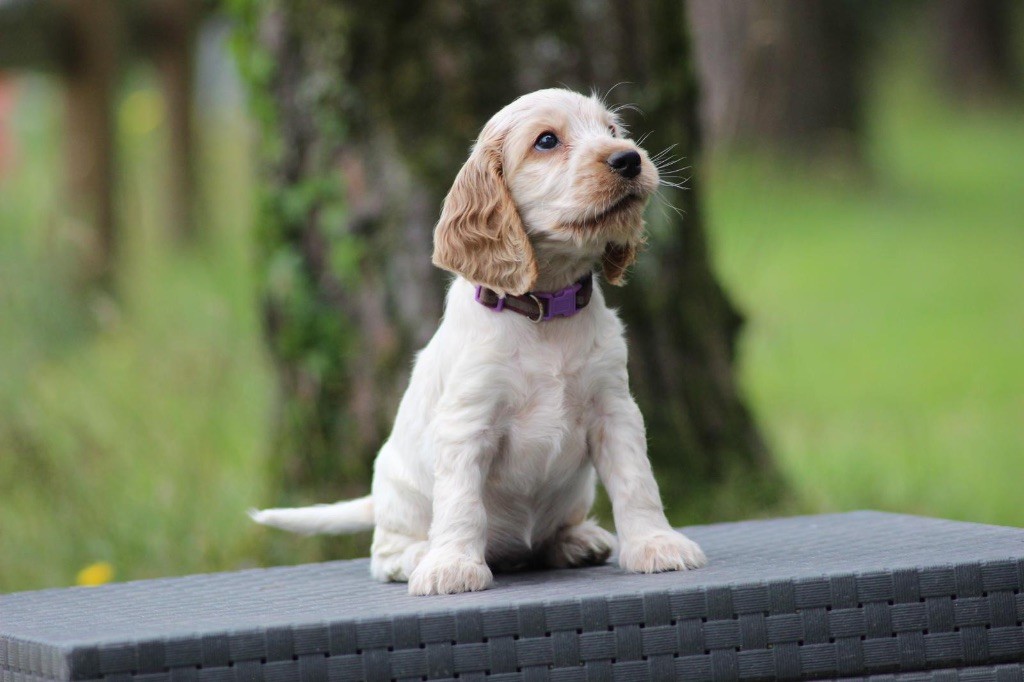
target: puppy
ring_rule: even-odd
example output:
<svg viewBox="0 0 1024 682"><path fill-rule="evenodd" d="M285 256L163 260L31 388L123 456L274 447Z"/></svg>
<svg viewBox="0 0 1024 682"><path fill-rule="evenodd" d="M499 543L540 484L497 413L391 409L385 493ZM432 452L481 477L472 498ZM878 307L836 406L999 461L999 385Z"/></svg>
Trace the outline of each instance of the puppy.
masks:
<svg viewBox="0 0 1024 682"><path fill-rule="evenodd" d="M573 567L604 563L615 547L615 538L587 517L595 496L595 469L609 495L620 542L618 561L627 572L657 572L701 567L707 561L697 545L668 525L647 455L643 418L629 391L624 327L590 274L598 265L606 283L620 285L643 240L643 210L660 181L647 152L626 137L620 120L597 99L557 88L526 94L502 109L486 124L446 199L434 235L434 264L454 273L439 330L418 356L390 436L377 457L370 496L330 505L251 512L257 522L303 533L341 533L374 529L370 573L380 581L407 581L411 595L447 594L486 589L492 584L492 569L509 570L528 566Z"/></svg>

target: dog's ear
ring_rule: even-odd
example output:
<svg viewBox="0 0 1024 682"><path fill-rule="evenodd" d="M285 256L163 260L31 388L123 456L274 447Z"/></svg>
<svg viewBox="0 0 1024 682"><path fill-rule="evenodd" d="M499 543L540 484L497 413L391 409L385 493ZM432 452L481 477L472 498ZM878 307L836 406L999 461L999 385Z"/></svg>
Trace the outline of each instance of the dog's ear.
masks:
<svg viewBox="0 0 1024 682"><path fill-rule="evenodd" d="M634 243L620 244L622 243L609 242L606 246L602 260L603 279L612 285L621 286L625 284L625 271L636 261L638 245Z"/></svg>
<svg viewBox="0 0 1024 682"><path fill-rule="evenodd" d="M476 284L480 284L504 294L521 295L533 288L538 276L538 268L532 247L503 175L501 140L495 136L482 136L456 178L444 202L440 219L434 231L433 264L455 273Z"/></svg>

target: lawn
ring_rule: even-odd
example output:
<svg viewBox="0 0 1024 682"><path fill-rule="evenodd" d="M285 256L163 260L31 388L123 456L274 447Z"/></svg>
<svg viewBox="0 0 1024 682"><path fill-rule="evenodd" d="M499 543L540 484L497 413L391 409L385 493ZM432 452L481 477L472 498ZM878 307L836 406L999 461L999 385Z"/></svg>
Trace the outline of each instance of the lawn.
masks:
<svg viewBox="0 0 1024 682"><path fill-rule="evenodd" d="M807 167L758 159L718 159L707 182L711 232L720 273L750 319L742 350L742 380L786 473L802 502L817 510L846 510L866 507L1024 526L1024 218L1024 118L1019 111L957 112L938 100L907 70L897 70L879 86L873 105L867 171L809 172Z"/></svg>
<svg viewBox="0 0 1024 682"><path fill-rule="evenodd" d="M742 346L742 382L793 490L789 509L816 511L870 507L1024 526L1020 492L1024 465L1024 149L1024 118L1020 111L956 112L938 101L906 70L891 69L873 92L869 141L864 169L854 170L757 157L718 157L704 171L710 231L718 270L750 320ZM69 267L88 232L68 218L59 198L59 100L47 85L34 81L24 93L16 124L24 155L22 167L0 185L0 591L73 584L77 571L98 560L112 563L117 580L239 567L264 561L266 533L252 527L242 511L266 499L263 463L272 427L273 377L260 337L250 226L252 169L248 131L238 114L204 119L202 241L190 249L175 249L162 229L162 137L160 100L144 77L133 82L120 107L123 180L119 208L126 229L120 301L81 294ZM287 546L301 559L302 541Z"/></svg>

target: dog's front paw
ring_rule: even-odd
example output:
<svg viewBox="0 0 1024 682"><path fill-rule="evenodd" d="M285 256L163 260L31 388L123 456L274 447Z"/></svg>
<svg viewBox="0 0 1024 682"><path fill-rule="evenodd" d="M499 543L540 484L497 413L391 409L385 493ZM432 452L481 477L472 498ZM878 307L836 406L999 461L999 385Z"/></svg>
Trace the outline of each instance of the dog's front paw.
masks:
<svg viewBox="0 0 1024 682"><path fill-rule="evenodd" d="M413 571L409 579L409 594L415 595L453 594L471 591L479 591L489 588L493 581L492 573L486 564L463 554L454 554L450 552L432 550L425 555Z"/></svg>
<svg viewBox="0 0 1024 682"><path fill-rule="evenodd" d="M620 566L627 571L634 572L650 573L700 568L707 564L707 559L700 547L694 542L681 533L670 531L661 531L623 543L619 558Z"/></svg>

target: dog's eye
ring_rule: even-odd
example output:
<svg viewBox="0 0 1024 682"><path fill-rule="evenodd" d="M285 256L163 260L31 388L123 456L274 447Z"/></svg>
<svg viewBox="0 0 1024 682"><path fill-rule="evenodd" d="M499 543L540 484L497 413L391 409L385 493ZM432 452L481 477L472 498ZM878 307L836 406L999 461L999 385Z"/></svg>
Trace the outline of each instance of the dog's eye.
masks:
<svg viewBox="0 0 1024 682"><path fill-rule="evenodd" d="M556 147L559 142L558 138L552 133L549 131L541 134L537 139L534 146L539 150L550 150Z"/></svg>
<svg viewBox="0 0 1024 682"><path fill-rule="evenodd" d="M609 126L608 130L612 137L617 137L617 135L616 130L614 126Z"/></svg>

